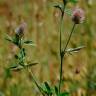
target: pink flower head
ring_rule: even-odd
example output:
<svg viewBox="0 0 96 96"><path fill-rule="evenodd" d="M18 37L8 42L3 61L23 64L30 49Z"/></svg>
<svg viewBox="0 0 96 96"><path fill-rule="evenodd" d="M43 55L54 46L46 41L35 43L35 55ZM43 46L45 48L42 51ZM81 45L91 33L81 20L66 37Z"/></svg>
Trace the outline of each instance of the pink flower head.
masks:
<svg viewBox="0 0 96 96"><path fill-rule="evenodd" d="M75 8L77 9L73 10L72 16L72 20L75 24L79 24L83 22L85 18L85 15L83 10L79 8Z"/></svg>
<svg viewBox="0 0 96 96"><path fill-rule="evenodd" d="M21 36L21 38L24 34L24 31L27 25L25 22L23 23L22 23L17 27L15 31L17 35Z"/></svg>

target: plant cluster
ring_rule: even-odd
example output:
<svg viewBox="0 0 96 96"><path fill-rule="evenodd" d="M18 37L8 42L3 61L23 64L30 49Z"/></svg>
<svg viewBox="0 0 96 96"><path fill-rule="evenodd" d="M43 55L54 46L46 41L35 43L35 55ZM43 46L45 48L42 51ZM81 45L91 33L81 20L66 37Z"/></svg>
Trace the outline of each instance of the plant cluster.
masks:
<svg viewBox="0 0 96 96"><path fill-rule="evenodd" d="M27 69L27 70L31 76L33 81L36 85L40 92L43 96L70 96L71 94L71 92L70 91L66 91L62 92L61 87L62 83L63 67L64 57L66 53L71 54L75 52L77 52L83 48L84 48L84 46L80 46L76 48L69 48L69 49L67 48L71 38L76 26L77 25L83 22L85 18L85 15L83 10L79 8L76 8L72 11L71 12L68 8L67 10L67 5L69 2L73 3L77 3L78 0L63 0L62 3L58 4L60 3L54 5L55 8L59 9L61 13L59 29L59 34L60 32L59 36L60 40L59 38L60 43L59 47L60 57L60 71L59 76L60 74L58 85L56 85L53 87L48 84L48 82L44 82L44 84L42 85L38 84L37 80L35 80L34 75L30 69L30 67L37 64L38 63L27 63L26 56L26 48L25 50L24 45L34 45L33 41L29 40L25 40L24 37L24 33L26 25L26 23L23 23L19 25L15 31L15 35L13 37L7 36L6 40L7 40L14 44L18 47L19 51L19 53L14 56L17 61L15 65L13 65L10 67L8 68L12 71L20 70L23 69ZM64 47L62 45L62 24L64 23L62 23L64 19L64 15L67 14L71 16L71 19L73 24L72 28Z"/></svg>

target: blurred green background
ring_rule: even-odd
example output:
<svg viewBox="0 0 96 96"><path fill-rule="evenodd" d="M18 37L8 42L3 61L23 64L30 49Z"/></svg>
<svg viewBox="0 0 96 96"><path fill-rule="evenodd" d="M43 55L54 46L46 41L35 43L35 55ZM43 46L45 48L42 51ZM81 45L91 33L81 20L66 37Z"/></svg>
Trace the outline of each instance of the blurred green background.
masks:
<svg viewBox="0 0 96 96"><path fill-rule="evenodd" d="M33 61L39 62L39 64L35 66L32 67L32 70L36 76L38 82L41 83L45 81L47 81L52 85L57 84L57 83L59 79L59 67L60 63L59 50L59 42L58 23L60 18L60 14L59 10L54 8L53 4L58 2L62 2L62 0L0 0L0 96L40 96L38 92L39 92L35 85L34 84L29 78L27 72L23 71L17 72L13 72L11 76L10 77L10 73L8 76L9 71L5 69L14 62L14 54L18 51L16 47L5 40L6 35L4 34L9 34L11 37L14 33L14 29L23 21L27 23L27 27L25 35L25 39L33 40L36 45L37 46L33 47L25 46L27 50L27 57L28 61ZM96 1L94 0L79 0L78 4L71 4L69 3L67 7L72 9L77 6L81 7L85 11L86 17L85 22L82 24L78 25L75 29L75 31L68 47L68 48L81 46L83 45L87 46L84 49L77 53L71 54L73 55L67 54L65 58L63 69L63 73L64 72L63 76L65 80L63 86L64 89L66 90L70 89L75 90L76 87L76 91L73 91L71 96L96 96L96 92L95 94L96 88ZM72 24L71 17L67 15L65 15L64 24L63 23L62 34L63 39L62 44L64 45L71 29L72 28Z"/></svg>

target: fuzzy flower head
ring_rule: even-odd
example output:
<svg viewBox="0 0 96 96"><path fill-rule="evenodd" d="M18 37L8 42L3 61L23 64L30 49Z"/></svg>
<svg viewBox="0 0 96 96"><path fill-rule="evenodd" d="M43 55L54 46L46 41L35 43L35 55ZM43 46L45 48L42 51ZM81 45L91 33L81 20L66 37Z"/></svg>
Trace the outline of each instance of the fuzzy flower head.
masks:
<svg viewBox="0 0 96 96"><path fill-rule="evenodd" d="M72 16L72 20L75 24L79 24L83 22L85 18L85 15L83 10L79 8L75 8L77 9L73 10Z"/></svg>
<svg viewBox="0 0 96 96"><path fill-rule="evenodd" d="M15 33L21 37L25 34L24 33L25 29L27 25L24 21L24 23L22 23L16 28Z"/></svg>

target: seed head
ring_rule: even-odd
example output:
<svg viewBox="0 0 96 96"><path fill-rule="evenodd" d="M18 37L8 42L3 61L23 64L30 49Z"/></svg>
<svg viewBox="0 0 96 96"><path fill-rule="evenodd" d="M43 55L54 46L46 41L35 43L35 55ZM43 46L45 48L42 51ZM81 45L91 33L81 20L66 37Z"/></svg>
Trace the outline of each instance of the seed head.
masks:
<svg viewBox="0 0 96 96"><path fill-rule="evenodd" d="M85 15L83 10L79 8L75 8L77 9L73 10L72 16L72 20L75 24L79 24L83 22L85 18Z"/></svg>

